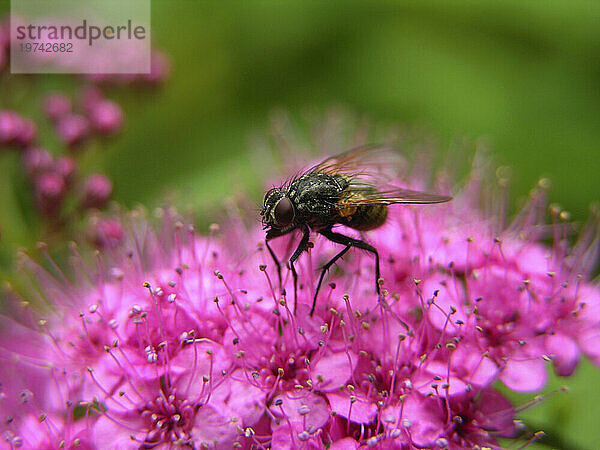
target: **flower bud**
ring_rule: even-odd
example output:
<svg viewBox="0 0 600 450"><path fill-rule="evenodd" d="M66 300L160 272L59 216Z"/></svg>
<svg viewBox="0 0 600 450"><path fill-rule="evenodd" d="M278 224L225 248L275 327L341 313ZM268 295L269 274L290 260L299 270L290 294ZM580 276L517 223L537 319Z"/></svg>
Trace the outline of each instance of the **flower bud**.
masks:
<svg viewBox="0 0 600 450"><path fill-rule="evenodd" d="M90 128L88 120L83 116L76 114L68 114L60 119L57 123L56 130L61 140L68 146L72 148L82 143L84 139L88 136Z"/></svg>
<svg viewBox="0 0 600 450"><path fill-rule="evenodd" d="M98 219L92 223L90 227L89 238L92 243L99 249L114 248L118 246L123 241L124 235L123 227L118 219Z"/></svg>
<svg viewBox="0 0 600 450"><path fill-rule="evenodd" d="M0 110L0 145L7 145L12 144L20 132L21 123L20 122L20 117L15 112L8 110Z"/></svg>
<svg viewBox="0 0 600 450"><path fill-rule="evenodd" d="M47 117L53 122L57 122L63 117L67 115L71 112L72 107L70 99L64 95L60 93L54 93L47 95L44 101L44 111Z"/></svg>
<svg viewBox="0 0 600 450"><path fill-rule="evenodd" d="M25 148L31 145L35 140L37 132L37 128L35 124L31 119L27 118L22 118L21 127L20 132L15 141L16 145L22 148Z"/></svg>
<svg viewBox="0 0 600 450"><path fill-rule="evenodd" d="M92 105L89 112L89 119L94 130L103 135L110 135L114 134L120 130L123 124L124 119L122 110L118 104L109 100L101 100Z"/></svg>
<svg viewBox="0 0 600 450"><path fill-rule="evenodd" d="M61 156L54 162L54 171L61 176L62 176L67 186L71 185L76 175L77 171L77 163L72 157L68 156Z"/></svg>
<svg viewBox="0 0 600 450"><path fill-rule="evenodd" d="M37 205L43 214L49 217L55 217L58 213L60 209L66 188L65 182L61 176L52 172L47 172L40 175L35 182L35 193Z"/></svg>
<svg viewBox="0 0 600 450"><path fill-rule="evenodd" d="M86 114L90 113L96 104L104 100L104 97L101 91L96 87L88 87L82 92L81 97L81 105Z"/></svg>
<svg viewBox="0 0 600 450"><path fill-rule="evenodd" d="M104 207L109 199L112 192L112 183L106 176L99 174L92 174L85 181L83 189L83 195L81 201L81 208L100 208Z"/></svg>
<svg viewBox="0 0 600 450"><path fill-rule="evenodd" d="M32 178L44 172L51 170L53 166L53 162L52 157L46 149L39 147L30 147L25 150L22 155L22 164L27 175Z"/></svg>
<svg viewBox="0 0 600 450"><path fill-rule="evenodd" d="M30 145L35 138L36 132L35 124L30 119L24 118L15 112L8 110L0 110L0 145L14 145L22 147L26 147Z"/></svg>

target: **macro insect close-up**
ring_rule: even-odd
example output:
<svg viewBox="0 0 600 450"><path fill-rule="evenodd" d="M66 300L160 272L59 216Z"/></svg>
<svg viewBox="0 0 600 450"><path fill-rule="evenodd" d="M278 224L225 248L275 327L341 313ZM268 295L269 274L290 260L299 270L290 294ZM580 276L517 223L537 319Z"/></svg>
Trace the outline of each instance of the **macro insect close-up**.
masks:
<svg viewBox="0 0 600 450"><path fill-rule="evenodd" d="M302 238L289 260L289 268L293 277L294 287L295 309L297 305L298 276L294 264L301 254L309 248L309 239L311 230L344 247L322 267L315 291L310 316L314 313L319 291L325 275L329 268L353 247L372 253L375 259L375 291L380 294L380 270L379 255L376 248L364 241L333 231L333 226L342 225L361 232L376 229L386 222L389 204L427 204L448 202L452 197L411 190L385 184L383 169L393 169L394 153L382 146L367 146L358 147L326 159L280 186L272 188L265 194L261 215L266 234L266 246L277 267L279 282L281 287L281 264L269 244L270 240L297 230L302 233Z"/></svg>

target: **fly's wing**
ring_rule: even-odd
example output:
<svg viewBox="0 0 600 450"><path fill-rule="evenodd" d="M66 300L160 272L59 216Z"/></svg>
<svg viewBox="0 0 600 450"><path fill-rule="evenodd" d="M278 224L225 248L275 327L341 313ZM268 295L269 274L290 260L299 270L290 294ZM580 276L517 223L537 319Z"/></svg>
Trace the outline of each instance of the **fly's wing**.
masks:
<svg viewBox="0 0 600 450"><path fill-rule="evenodd" d="M399 153L388 147L381 145L363 145L330 157L310 168L307 172L316 172L330 175L337 174L345 175L349 179L360 179L365 183L376 185L380 185L384 183L389 182L396 177L399 170L405 166L405 162Z"/></svg>
<svg viewBox="0 0 600 450"><path fill-rule="evenodd" d="M309 172L325 173L330 175L339 174L344 175L350 183L346 190L347 194L341 201L344 207L360 206L366 204L426 204L448 202L452 197L399 188L388 183L394 178L395 171L402 166L401 156L396 152L388 147L373 145L367 145L352 149L346 152L328 158L310 169Z"/></svg>
<svg viewBox="0 0 600 450"><path fill-rule="evenodd" d="M371 204L391 205L392 204L428 204L441 203L450 201L453 197L389 186L389 185L384 188L377 188L370 184L366 184L356 180L352 180L347 190L348 194L341 201L345 207L357 206Z"/></svg>

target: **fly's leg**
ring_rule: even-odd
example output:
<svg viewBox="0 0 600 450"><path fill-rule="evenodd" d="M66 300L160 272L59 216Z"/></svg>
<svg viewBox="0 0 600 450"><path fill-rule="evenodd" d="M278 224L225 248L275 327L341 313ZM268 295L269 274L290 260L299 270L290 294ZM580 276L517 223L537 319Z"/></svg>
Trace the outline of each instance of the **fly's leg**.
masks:
<svg viewBox="0 0 600 450"><path fill-rule="evenodd" d="M349 250L353 246L349 245L346 247L336 255L327 263L323 266L316 289L311 310L309 314L312 318L316 305L316 301L318 293L325 275L329 268Z"/></svg>
<svg viewBox="0 0 600 450"><path fill-rule="evenodd" d="M265 244L275 264L277 269L278 279L280 291L282 290L282 281L281 264L269 244L269 238L265 239Z"/></svg>
<svg viewBox="0 0 600 450"><path fill-rule="evenodd" d="M331 241L340 244L347 246L335 256L326 264L323 267L314 297L313 304L310 314L312 317L316 304L317 296L324 276L328 269L352 247L354 247L365 250L374 254L375 258L375 282L376 292L380 295L380 287L378 281L380 278L380 265L378 251L372 246L363 241L356 239L334 232L330 229L326 229L318 232Z"/></svg>
<svg viewBox="0 0 600 450"><path fill-rule="evenodd" d="M304 226L303 231L303 236L298 246L292 255L289 261L291 271L293 276L294 288L294 313L296 312L297 306L297 284L298 276L294 266L294 263L298 258L303 251L308 247L309 235L309 228Z"/></svg>

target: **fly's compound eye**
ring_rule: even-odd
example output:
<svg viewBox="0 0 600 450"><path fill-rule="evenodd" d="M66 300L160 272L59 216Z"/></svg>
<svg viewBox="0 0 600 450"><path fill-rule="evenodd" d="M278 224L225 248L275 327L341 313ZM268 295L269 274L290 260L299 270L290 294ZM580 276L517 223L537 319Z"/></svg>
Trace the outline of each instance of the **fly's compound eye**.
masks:
<svg viewBox="0 0 600 450"><path fill-rule="evenodd" d="M289 225L293 222L295 214L294 206L291 201L287 197L282 197L275 207L274 213L274 217L276 222L278 226L285 227Z"/></svg>

